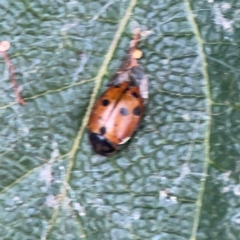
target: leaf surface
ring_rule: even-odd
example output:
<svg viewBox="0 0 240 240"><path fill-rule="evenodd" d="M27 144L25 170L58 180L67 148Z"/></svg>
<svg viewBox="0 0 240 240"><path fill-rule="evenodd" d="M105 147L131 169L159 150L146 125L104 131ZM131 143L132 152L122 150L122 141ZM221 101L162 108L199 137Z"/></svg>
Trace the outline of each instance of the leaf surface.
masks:
<svg viewBox="0 0 240 240"><path fill-rule="evenodd" d="M13 240L24 239L51 239L120 240L135 239L214 240L239 239L239 155L240 149L239 104L240 6L237 1L179 1L132 0L128 1L113 0L91 1L10 1L0 2L1 41L6 40L12 44L8 53L16 69L16 77L21 89L21 94L26 102L25 106L17 105L10 81L9 70L4 60L0 57L0 152L1 156L0 179L0 238ZM89 145L85 129L92 106L99 94L106 89L106 83L117 70L126 55L132 35L131 26L137 23L145 31L152 33L141 41L140 48L143 52L141 63L149 76L150 84L149 89L150 97L143 122L143 126L123 149L108 159L94 154Z"/></svg>

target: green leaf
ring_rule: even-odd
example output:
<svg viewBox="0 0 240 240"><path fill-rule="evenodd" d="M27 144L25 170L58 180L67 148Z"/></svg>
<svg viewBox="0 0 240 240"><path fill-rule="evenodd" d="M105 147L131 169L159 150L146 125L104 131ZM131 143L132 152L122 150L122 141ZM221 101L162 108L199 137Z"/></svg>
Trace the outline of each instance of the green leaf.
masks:
<svg viewBox="0 0 240 240"><path fill-rule="evenodd" d="M21 88L21 94L26 102L25 107L16 103L14 91L11 85L8 65L0 57L0 137L1 166L0 171L0 239L7 240L44 239L124 240L139 239L163 240L167 239L182 240L239 240L240 209L239 157L240 153L240 97L239 93L240 37L240 4L236 1L177 0L173 1L136 0L122 1L118 0L86 1L9 1L0 1L0 41L7 40L12 44L8 54L16 69L16 78ZM85 129L91 109L98 95L105 89L107 81L117 70L126 55L132 35L131 26L138 23L142 30L152 33L139 43L143 54L141 62L149 77L150 83L149 89L150 97L143 122L144 127L138 131L123 149L108 159L94 154L89 144Z"/></svg>

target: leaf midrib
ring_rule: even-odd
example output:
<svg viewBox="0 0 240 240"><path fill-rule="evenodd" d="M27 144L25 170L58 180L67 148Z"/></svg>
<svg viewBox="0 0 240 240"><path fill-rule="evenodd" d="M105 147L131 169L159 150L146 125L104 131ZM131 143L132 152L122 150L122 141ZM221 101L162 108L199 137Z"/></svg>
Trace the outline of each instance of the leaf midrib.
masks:
<svg viewBox="0 0 240 240"><path fill-rule="evenodd" d="M95 85L92 92L89 103L84 116L82 122L75 139L73 143L73 148L68 152L69 157L69 161L66 172L64 180L61 188L60 195L59 203L58 207L54 211L52 217L48 223L46 230L42 236L40 240L45 240L51 231L57 218L61 204L62 200L66 197L67 192L67 188L68 182L71 176L72 169L74 165L75 156L77 152L81 140L90 115L91 110L95 101L97 95L101 85L102 79L107 70L109 64L118 45L118 43L127 24L138 0L131 0L127 9L126 10L124 15L120 22L117 30L113 38L113 40L104 58L103 64L100 68L96 77L95 78Z"/></svg>
<svg viewBox="0 0 240 240"><path fill-rule="evenodd" d="M203 197L205 189L207 173L210 160L210 141L211 119L211 107L212 103L210 89L210 83L209 79L207 62L205 53L204 52L204 42L201 36L193 11L190 0L185 0L186 10L188 18L189 21L195 35L198 47L198 51L201 61L202 68L204 81L205 85L206 109L206 113L207 117L206 122L206 126L205 141L204 139L205 145L205 158L203 170L203 177L201 180L200 188L199 193L197 198L195 215L194 218L193 226L191 235L190 240L196 240L197 231L198 229L201 211Z"/></svg>

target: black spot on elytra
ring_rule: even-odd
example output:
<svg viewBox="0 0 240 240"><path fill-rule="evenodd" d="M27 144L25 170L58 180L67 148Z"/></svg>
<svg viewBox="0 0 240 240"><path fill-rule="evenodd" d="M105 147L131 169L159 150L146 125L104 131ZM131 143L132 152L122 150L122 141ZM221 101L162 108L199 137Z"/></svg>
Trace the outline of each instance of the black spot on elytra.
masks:
<svg viewBox="0 0 240 240"><path fill-rule="evenodd" d="M133 92L131 93L134 98L139 98L139 94L137 92Z"/></svg>
<svg viewBox="0 0 240 240"><path fill-rule="evenodd" d="M113 87L117 88L120 88L120 85L118 84Z"/></svg>
<svg viewBox="0 0 240 240"><path fill-rule="evenodd" d="M137 116L140 116L141 112L141 111L139 106L135 107L133 110L133 114Z"/></svg>
<svg viewBox="0 0 240 240"><path fill-rule="evenodd" d="M110 101L107 99L103 99L102 101L102 105L105 106L109 105Z"/></svg>
<svg viewBox="0 0 240 240"><path fill-rule="evenodd" d="M100 130L100 134L103 135L106 133L106 128L105 127L101 127Z"/></svg>
<svg viewBox="0 0 240 240"><path fill-rule="evenodd" d="M123 116L127 116L128 114L128 110L125 108L121 108L120 110L120 114Z"/></svg>

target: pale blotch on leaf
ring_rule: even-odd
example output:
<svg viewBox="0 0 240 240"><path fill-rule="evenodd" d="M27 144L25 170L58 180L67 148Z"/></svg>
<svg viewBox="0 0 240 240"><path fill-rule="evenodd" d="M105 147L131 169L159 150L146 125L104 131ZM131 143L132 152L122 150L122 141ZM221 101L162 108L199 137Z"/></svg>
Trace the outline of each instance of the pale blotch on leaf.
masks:
<svg viewBox="0 0 240 240"><path fill-rule="evenodd" d="M1 43L0 41L0 51L4 52L8 50L9 50L11 45L10 46L10 42L6 41L2 41Z"/></svg>
<svg viewBox="0 0 240 240"><path fill-rule="evenodd" d="M59 199L53 195L50 195L46 197L46 199L45 204L49 207L53 207L54 208L58 207L59 203Z"/></svg>
<svg viewBox="0 0 240 240"><path fill-rule="evenodd" d="M41 181L45 181L47 185L49 185L53 179L52 172L52 166L53 165L49 164L47 165L40 171L39 176L39 180Z"/></svg>
<svg viewBox="0 0 240 240"><path fill-rule="evenodd" d="M53 150L51 154L50 162L53 162L58 156L59 158L60 152L59 154L58 143L57 142L53 142L52 144L52 148Z"/></svg>

